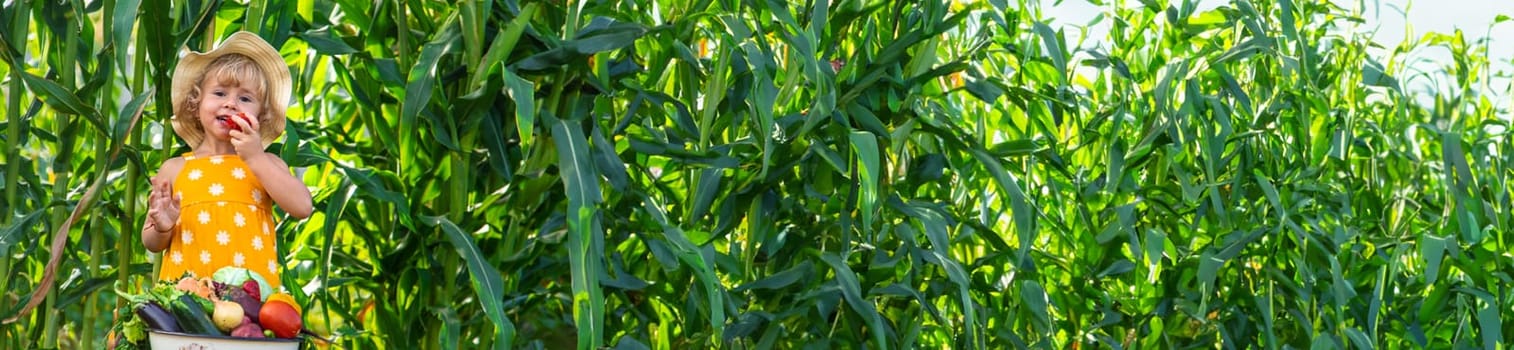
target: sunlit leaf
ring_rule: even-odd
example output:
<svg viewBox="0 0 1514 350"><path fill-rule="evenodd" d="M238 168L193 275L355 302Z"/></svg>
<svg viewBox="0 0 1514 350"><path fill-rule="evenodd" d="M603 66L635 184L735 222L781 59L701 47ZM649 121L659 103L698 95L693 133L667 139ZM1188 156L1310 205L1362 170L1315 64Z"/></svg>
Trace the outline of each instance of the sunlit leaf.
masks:
<svg viewBox="0 0 1514 350"><path fill-rule="evenodd" d="M1435 284L1439 273L1443 255L1445 251L1448 239L1426 234L1422 237L1419 243L1420 254L1426 265L1424 277L1426 284Z"/></svg>
<svg viewBox="0 0 1514 350"><path fill-rule="evenodd" d="M565 47L570 47L579 54L589 54L622 48L634 42L637 38L646 33L646 29L638 24L617 21L613 19L604 17L595 17L590 24L578 32L578 36L575 40L564 43Z"/></svg>
<svg viewBox="0 0 1514 350"><path fill-rule="evenodd" d="M877 141L874 135L866 132L854 131L850 136L852 148L857 156L857 171L861 178L861 193L859 197L860 210L863 218L864 231L869 231L873 223L873 218L877 210L877 203L880 191L881 163Z"/></svg>
<svg viewBox="0 0 1514 350"><path fill-rule="evenodd" d="M780 289L788 287L807 275L811 268L810 262L805 261L791 268L764 278L732 288L732 292L743 292L747 290L758 289Z"/></svg>
<svg viewBox="0 0 1514 350"><path fill-rule="evenodd" d="M1485 292L1476 294L1481 302L1481 306L1477 308L1477 317L1481 332L1482 343L1484 348L1497 348L1499 343L1503 342L1502 331L1502 321L1500 317L1499 302L1495 297L1490 294Z"/></svg>
<svg viewBox="0 0 1514 350"><path fill-rule="evenodd" d="M416 118L432 98L434 85L437 79L436 74L437 66L442 56L446 53L458 36L456 30L450 30L437 35L423 47L414 67L409 69L405 93L405 98L401 115L400 129L406 131L401 134L414 133L417 128Z"/></svg>
<svg viewBox="0 0 1514 350"><path fill-rule="evenodd" d="M610 143L600 128L595 128L592 132L592 151L596 167L615 191L625 191L631 183L626 169L626 165L621 159L614 145Z"/></svg>
<svg viewBox="0 0 1514 350"><path fill-rule="evenodd" d="M978 161L988 169L989 173L998 185L1000 192L1006 195L1009 199L1009 203L1012 209L1014 221L1019 239L1020 259L1024 259L1030 250L1036 232L1029 202L1020 187L1018 179L1012 174L1008 173L997 160L980 150L973 150L972 154L973 158Z"/></svg>
<svg viewBox="0 0 1514 350"><path fill-rule="evenodd" d="M494 170L496 174L503 177L507 180L513 179L514 173L514 162L511 158L504 136L505 131L498 118L494 115L486 115L483 119L481 131L485 147L488 151L490 168Z"/></svg>
<svg viewBox="0 0 1514 350"><path fill-rule="evenodd" d="M1037 327L1043 332L1051 331L1051 318L1048 306L1049 302L1047 294L1040 284L1035 281L1026 280L1022 282L1020 286L1021 299L1029 310L1037 323Z"/></svg>
<svg viewBox="0 0 1514 350"><path fill-rule="evenodd" d="M46 104L59 112L83 116L88 120L97 124L96 126L104 130L109 130L98 122L99 112L82 101L72 92L55 82L24 71L21 75L30 90L39 95Z"/></svg>
<svg viewBox="0 0 1514 350"><path fill-rule="evenodd" d="M506 93L514 103L515 107L514 115L516 119L517 131L522 145L528 148L533 144L533 138L536 113L534 87L532 83L518 76L507 69L502 71L506 84Z"/></svg>
<svg viewBox="0 0 1514 350"><path fill-rule="evenodd" d="M330 32L329 28L325 28L303 32L300 35L307 43L319 53L327 55L344 55L358 52L334 34Z"/></svg>
<svg viewBox="0 0 1514 350"><path fill-rule="evenodd" d="M112 11L115 18L111 18L113 33L111 44L115 46L116 59L124 64L130 51L126 48L130 46L132 39L133 28L138 19L138 12L141 2L140 0L122 0L115 3L115 7Z"/></svg>
<svg viewBox="0 0 1514 350"><path fill-rule="evenodd" d="M1038 22L1034 24L1033 30L1040 36L1041 43L1044 47L1045 51L1043 55L1050 59L1054 67L1058 73L1058 77L1062 77L1067 74L1066 53L1062 46L1061 37L1047 25L1044 23Z"/></svg>
<svg viewBox="0 0 1514 350"><path fill-rule="evenodd" d="M1135 264L1128 260L1118 260L1106 268L1098 274L1098 277L1105 277L1123 274L1131 271L1135 269Z"/></svg>
<svg viewBox="0 0 1514 350"><path fill-rule="evenodd" d="M722 181L722 168L707 168L700 171L699 181L693 193L693 205L689 220L692 221L697 221L710 211L709 210L720 190Z"/></svg>
<svg viewBox="0 0 1514 350"><path fill-rule="evenodd" d="M34 230L33 226L47 213L45 210L37 210L11 222L0 233L0 251L7 251L12 246L24 240L29 240L28 232L40 232L40 229Z"/></svg>
<svg viewBox="0 0 1514 350"><path fill-rule="evenodd" d="M127 131L133 129L132 123L138 122L142 112L148 102L155 92L148 90L139 94L124 106L123 106L112 125L111 131L112 139L116 142L126 142Z"/></svg>
<svg viewBox="0 0 1514 350"><path fill-rule="evenodd" d="M725 291L717 278L711 263L700 254L697 247L684 235L682 230L668 223L666 214L658 207L658 203L647 197L643 202L647 213L651 215L663 228L663 232L668 242L672 243L672 250L679 260L694 270L704 291L709 308L709 321L716 338L720 337L725 327Z"/></svg>
<svg viewBox="0 0 1514 350"><path fill-rule="evenodd" d="M827 252L820 259L829 264L835 273L835 280L841 288L842 295L850 307L862 316L863 320L867 323L874 342L885 348L888 343L884 340L889 336L884 331L890 328L885 328L882 317L878 313L876 307L870 302L862 298L858 279L849 266L837 256Z"/></svg>
<svg viewBox="0 0 1514 350"><path fill-rule="evenodd" d="M1397 79L1386 73L1386 69L1379 63L1375 61L1370 60L1362 65L1362 77L1363 83L1370 85L1390 88L1396 90L1400 89Z"/></svg>
<svg viewBox="0 0 1514 350"><path fill-rule="evenodd" d="M489 319L496 327L497 342L495 348L509 348L514 338L515 326L505 314L503 306L504 286L500 271L488 262L488 257L484 255L475 242L472 236L464 232L445 217L424 217L427 223L438 228L445 234L458 254L462 256L469 272L471 284L478 298L476 300L480 303Z"/></svg>

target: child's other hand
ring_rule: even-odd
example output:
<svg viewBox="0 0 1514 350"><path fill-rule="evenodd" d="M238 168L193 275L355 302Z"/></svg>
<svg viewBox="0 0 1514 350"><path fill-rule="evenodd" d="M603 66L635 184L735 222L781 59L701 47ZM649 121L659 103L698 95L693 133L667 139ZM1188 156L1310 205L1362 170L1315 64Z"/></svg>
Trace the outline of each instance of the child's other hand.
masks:
<svg viewBox="0 0 1514 350"><path fill-rule="evenodd" d="M180 215L180 202L178 198L173 195L171 182L165 181L155 185L149 197L149 206L147 215L153 226L160 232L166 232L171 230L176 224Z"/></svg>
<svg viewBox="0 0 1514 350"><path fill-rule="evenodd" d="M262 153L264 145L261 142L260 124L256 115L248 115L244 113L238 113L239 115L230 119L235 125L240 126L240 130L232 130L229 132L230 140L233 145L236 152L239 156L245 159L251 156Z"/></svg>

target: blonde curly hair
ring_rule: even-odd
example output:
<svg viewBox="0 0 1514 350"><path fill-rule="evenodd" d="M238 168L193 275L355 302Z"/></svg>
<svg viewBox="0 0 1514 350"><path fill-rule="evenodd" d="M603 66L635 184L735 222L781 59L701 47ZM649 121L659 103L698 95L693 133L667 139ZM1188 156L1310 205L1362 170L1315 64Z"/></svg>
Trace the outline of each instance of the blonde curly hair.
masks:
<svg viewBox="0 0 1514 350"><path fill-rule="evenodd" d="M245 86L253 92L259 102L260 111L272 111L270 100L267 96L268 84L264 74L255 62L247 56L233 53L216 58L206 68L203 75L198 78L189 88L184 103L180 104L179 110L174 114L178 116L196 116L199 109L200 98L202 94L201 87L209 78L222 86L233 87ZM197 119L183 124L192 131L200 134L203 143L205 131ZM259 123L265 123L269 121L271 114L264 112L257 116ZM279 132L268 128L263 128L261 133Z"/></svg>

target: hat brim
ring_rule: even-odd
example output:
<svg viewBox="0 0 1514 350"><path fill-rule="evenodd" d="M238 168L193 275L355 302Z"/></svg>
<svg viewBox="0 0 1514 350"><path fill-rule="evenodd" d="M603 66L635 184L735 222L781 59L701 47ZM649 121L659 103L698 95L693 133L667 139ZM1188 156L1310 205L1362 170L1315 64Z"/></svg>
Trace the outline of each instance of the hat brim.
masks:
<svg viewBox="0 0 1514 350"><path fill-rule="evenodd" d="M205 140L204 129L195 127L188 123L199 123L198 117L191 115L179 115L191 89L200 81L210 63L222 56L230 54L240 54L249 58L254 62L265 77L270 109L266 114L268 119L260 127L260 138L265 146L270 145L282 135L286 122L286 107L291 98L291 80L288 65L274 48L261 38L251 32L239 31L227 38L215 49L202 53L189 51L181 58L173 75L171 96L174 114L171 123L175 133L191 147L195 147Z"/></svg>

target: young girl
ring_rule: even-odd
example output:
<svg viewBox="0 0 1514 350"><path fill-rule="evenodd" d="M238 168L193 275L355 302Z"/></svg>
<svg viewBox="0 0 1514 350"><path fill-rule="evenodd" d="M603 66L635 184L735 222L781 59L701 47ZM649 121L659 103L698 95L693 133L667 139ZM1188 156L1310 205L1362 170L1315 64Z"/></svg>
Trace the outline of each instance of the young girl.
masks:
<svg viewBox="0 0 1514 350"><path fill-rule="evenodd" d="M264 148L283 133L286 103L290 100L290 78L287 64L270 45L254 34L239 31L228 38L217 49L204 53L188 53L177 66L172 83L173 129L193 150L164 162L152 182L142 240L149 252L164 252L158 279L173 280L187 273L196 276L209 276L224 266L237 266L259 273L276 289L280 285L275 245L273 203L298 220L312 214L311 193L302 181L292 176L289 166L277 156L264 152Z"/></svg>

